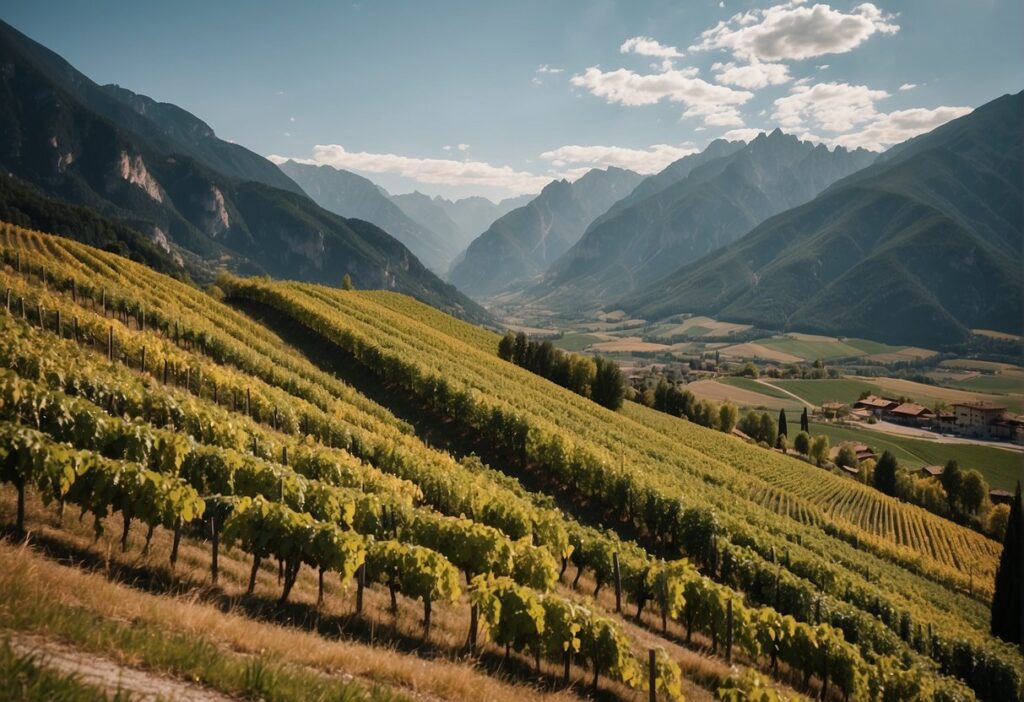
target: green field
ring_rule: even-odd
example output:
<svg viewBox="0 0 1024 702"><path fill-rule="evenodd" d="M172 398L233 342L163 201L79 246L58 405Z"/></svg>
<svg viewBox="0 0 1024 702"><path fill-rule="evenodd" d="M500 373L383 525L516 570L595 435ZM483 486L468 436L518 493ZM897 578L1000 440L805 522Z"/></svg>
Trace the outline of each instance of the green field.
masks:
<svg viewBox="0 0 1024 702"><path fill-rule="evenodd" d="M874 394L883 394L882 388L865 380L847 379L797 380L769 380L770 383L786 390L817 406L827 402L841 402L849 404L855 402L863 391L868 391Z"/></svg>
<svg viewBox="0 0 1024 702"><path fill-rule="evenodd" d="M724 376L716 379L722 383L754 392L774 398L793 401L794 405L799 404L792 397L779 389L746 377Z"/></svg>
<svg viewBox="0 0 1024 702"><path fill-rule="evenodd" d="M762 346L797 356L809 361L816 359L829 359L862 356L868 353L876 353L884 351L872 351L868 352L856 346L839 341L807 340L788 337L778 337L756 341ZM872 348L878 347L883 349L888 348L883 345L869 342Z"/></svg>
<svg viewBox="0 0 1024 702"><path fill-rule="evenodd" d="M1024 467L1024 454L1010 450L978 445L943 443L888 434L868 429L854 429L827 424L811 423L812 434L826 434L833 446L841 441L859 441L865 443L879 451L890 450L907 470L916 470L924 465L941 465L952 459L957 460L962 467L978 469L993 488L1013 489Z"/></svg>
<svg viewBox="0 0 1024 702"><path fill-rule="evenodd" d="M1024 394L1024 379L1016 376L1006 375L980 375L966 380L949 383L950 386L965 390L1001 394Z"/></svg>
<svg viewBox="0 0 1024 702"><path fill-rule="evenodd" d="M602 339L594 335L581 333L569 333L564 335L559 339L553 341L554 345L567 351L576 352L582 351L592 344L600 342Z"/></svg>

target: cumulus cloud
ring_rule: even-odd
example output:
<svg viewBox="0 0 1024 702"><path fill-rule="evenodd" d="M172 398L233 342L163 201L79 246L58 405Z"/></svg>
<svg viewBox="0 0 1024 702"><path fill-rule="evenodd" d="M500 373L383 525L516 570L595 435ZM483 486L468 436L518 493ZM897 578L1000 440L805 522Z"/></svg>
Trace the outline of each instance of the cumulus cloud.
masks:
<svg viewBox="0 0 1024 702"><path fill-rule="evenodd" d="M899 30L892 15L887 15L871 3L863 3L847 14L826 4L816 4L811 7L803 6L803 0L792 0L783 4L737 14L702 33L698 42L690 47L691 51L724 49L745 60L777 61L782 60L800 60L828 54L837 54L849 52L876 33L891 34Z"/></svg>
<svg viewBox="0 0 1024 702"><path fill-rule="evenodd" d="M666 59L677 58L684 55L674 46L669 46L663 45L651 37L643 36L638 36L626 40L620 47L620 53L634 53L639 55L648 56Z"/></svg>
<svg viewBox="0 0 1024 702"><path fill-rule="evenodd" d="M754 128L741 128L737 129L733 129L726 132L722 135L722 138L731 141L741 141L750 142L760 134L764 133L765 130Z"/></svg>
<svg viewBox="0 0 1024 702"><path fill-rule="evenodd" d="M880 151L918 135L932 130L951 120L969 113L972 108L955 106L941 106L934 108L915 108L885 113L877 109L877 102L891 96L886 91L872 89L866 86L841 83L820 83L813 85L793 85L789 95L775 100L772 117L781 127L805 140L831 145ZM818 130L832 135L818 137Z"/></svg>
<svg viewBox="0 0 1024 702"><path fill-rule="evenodd" d="M423 158L410 157L387 153L348 152L340 144L315 145L312 157L307 159L292 159L298 162L311 165L327 165L339 168L374 173L390 173L410 178L423 183L453 185L480 185L502 188L519 193L530 193L537 192L550 182L550 178L523 171L519 171L507 166L495 166L482 161ZM269 159L276 163L282 163L290 157L270 155Z"/></svg>
<svg viewBox="0 0 1024 702"><path fill-rule="evenodd" d="M918 86L912 83L903 83L899 88L900 91L908 91L912 90Z"/></svg>
<svg viewBox="0 0 1024 702"><path fill-rule="evenodd" d="M947 122L972 112L972 107L941 106L933 109L917 108L901 110L879 115L863 128L855 132L832 138L832 143L850 148L862 147L874 151L881 151L893 145L932 130Z"/></svg>
<svg viewBox="0 0 1024 702"><path fill-rule="evenodd" d="M644 174L657 172L676 160L699 150L691 144L676 145L656 144L643 149L635 149L623 147L596 145L567 145L542 153L541 158L548 161L558 169L571 164L586 164L590 167L605 167L612 166L629 169Z"/></svg>
<svg viewBox="0 0 1024 702"><path fill-rule="evenodd" d="M731 61L727 63L715 63L712 67L716 79L720 84L734 85L745 89L756 90L772 85L782 84L791 80L788 67L784 64L753 62L747 65L737 65Z"/></svg>
<svg viewBox="0 0 1024 702"><path fill-rule="evenodd" d="M571 77L571 83L609 102L630 106L653 105L664 99L685 105L684 116L702 118L708 126L742 126L743 122L737 108L752 98L752 93L709 83L697 77L698 70L694 68L672 69L653 74L639 74L624 68L606 72L595 66Z"/></svg>
<svg viewBox="0 0 1024 702"><path fill-rule="evenodd" d="M885 90L874 90L862 85L852 85L845 83L819 83L814 85L795 85L788 96L775 99L772 117L782 128L791 130L812 125L828 131L837 132L847 131L860 124L873 120L878 114L874 103L890 96Z"/></svg>

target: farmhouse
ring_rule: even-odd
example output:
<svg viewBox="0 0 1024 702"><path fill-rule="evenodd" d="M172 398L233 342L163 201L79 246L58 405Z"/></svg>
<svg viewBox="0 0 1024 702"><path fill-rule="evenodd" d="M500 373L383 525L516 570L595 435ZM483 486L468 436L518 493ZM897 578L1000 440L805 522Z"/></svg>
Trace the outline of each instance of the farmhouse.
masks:
<svg viewBox="0 0 1024 702"><path fill-rule="evenodd" d="M1018 441L1024 440L1024 418L1007 411L1007 406L987 401L956 402L953 407L956 418L956 431L961 434L981 438L991 438Z"/></svg>
<svg viewBox="0 0 1024 702"><path fill-rule="evenodd" d="M831 448L829 454L830 459L834 462L840 450L844 447L848 447L852 449L856 456L858 462L862 462L866 460L877 460L877 455L872 448L863 443L857 442L845 441Z"/></svg>
<svg viewBox="0 0 1024 702"><path fill-rule="evenodd" d="M1010 504L1013 498L1013 494L1006 490L1000 489L992 489L989 493L990 500L993 505L1000 504Z"/></svg>
<svg viewBox="0 0 1024 702"><path fill-rule="evenodd" d="M938 477L942 475L944 471L944 466L938 465L925 465L918 472L923 477Z"/></svg>
<svg viewBox="0 0 1024 702"><path fill-rule="evenodd" d="M879 417L897 407L900 403L894 400L873 395L869 395L855 402L854 408L867 410Z"/></svg>
<svg viewBox="0 0 1024 702"><path fill-rule="evenodd" d="M905 402L897 406L889 411L889 417L894 421L898 423L919 426L929 423L934 416L934 412L925 406L910 402Z"/></svg>

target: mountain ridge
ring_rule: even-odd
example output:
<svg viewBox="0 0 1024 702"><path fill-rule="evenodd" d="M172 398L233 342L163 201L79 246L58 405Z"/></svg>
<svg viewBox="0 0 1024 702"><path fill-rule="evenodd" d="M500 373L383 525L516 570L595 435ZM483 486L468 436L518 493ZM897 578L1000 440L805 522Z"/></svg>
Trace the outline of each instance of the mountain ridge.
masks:
<svg viewBox="0 0 1024 702"><path fill-rule="evenodd" d="M541 274L582 236L588 224L634 188L642 177L638 173L610 166L603 170L594 168L572 183L564 179L554 181L546 186L539 195L524 206L510 212L497 220L468 246L464 259L451 269L450 281L470 296L485 297Z"/></svg>
<svg viewBox="0 0 1024 702"><path fill-rule="evenodd" d="M851 152L841 148L832 151L775 130L737 148L735 143L716 141L709 145L712 158L688 156L665 169L666 178L651 180L650 194L634 196L590 227L579 240L554 264L539 283L522 296L554 308L575 308L581 305L600 306L665 275L684 264L738 238L765 219L810 199L833 181L865 165L875 157L862 149ZM666 184L674 171L683 177Z"/></svg>
<svg viewBox="0 0 1024 702"><path fill-rule="evenodd" d="M201 282L212 280L220 266L245 274L266 274L337 285L347 272L358 286L400 290L465 317L485 321L490 318L480 307L429 272L404 246L371 224L342 218L322 210L268 160L209 136L204 122L177 107L164 105L122 89L103 90L61 58L5 24L0 26L0 159L0 166L46 197L89 209L142 233L163 252L190 265L188 272ZM241 166L256 163L261 173L278 173L255 181L245 173L223 174L207 163L220 153L241 154ZM186 133L206 144L197 158L176 149ZM125 119L127 127L91 109L76 93L98 104L114 118ZM146 113L157 113L163 125L152 122ZM139 111L120 102L135 100Z"/></svg>
<svg viewBox="0 0 1024 702"><path fill-rule="evenodd" d="M773 328L858 336L941 348L965 339L971 328L988 328L1020 335L1024 233L1024 177L1021 173L1022 139L1018 126L1024 121L1024 93L1003 96L900 147L894 154L833 184L812 201L767 220L740 240L621 300L624 309L653 319L686 310Z"/></svg>

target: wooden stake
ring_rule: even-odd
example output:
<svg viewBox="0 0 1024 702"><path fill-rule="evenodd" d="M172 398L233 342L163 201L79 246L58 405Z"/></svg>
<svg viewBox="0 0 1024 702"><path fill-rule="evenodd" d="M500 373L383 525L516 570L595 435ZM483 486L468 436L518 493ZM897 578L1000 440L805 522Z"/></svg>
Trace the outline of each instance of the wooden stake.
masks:
<svg viewBox="0 0 1024 702"><path fill-rule="evenodd" d="M726 662L731 664L731 653L733 637L733 602L731 598L727 602L726 643Z"/></svg>
<svg viewBox="0 0 1024 702"><path fill-rule="evenodd" d="M656 652L653 648L649 650L649 702L656 702L657 697L656 688L656 682L657 678L656 673Z"/></svg>
<svg viewBox="0 0 1024 702"><path fill-rule="evenodd" d="M615 588L616 610L617 613L621 613L621 581L620 574L619 557L616 551L613 555L613 571Z"/></svg>
<svg viewBox="0 0 1024 702"><path fill-rule="evenodd" d="M113 361L113 351L114 337L113 326L111 325L108 330L108 361Z"/></svg>

